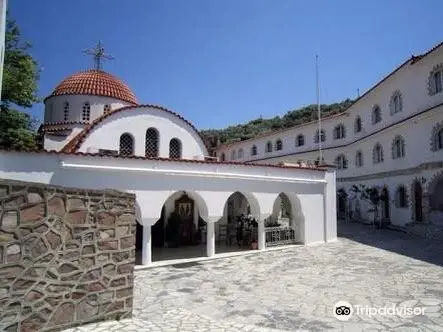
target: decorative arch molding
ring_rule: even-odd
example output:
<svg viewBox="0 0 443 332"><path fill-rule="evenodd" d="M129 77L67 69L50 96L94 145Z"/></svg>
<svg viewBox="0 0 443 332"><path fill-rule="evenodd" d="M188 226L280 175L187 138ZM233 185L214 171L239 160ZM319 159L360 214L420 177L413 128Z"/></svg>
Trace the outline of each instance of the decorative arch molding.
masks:
<svg viewBox="0 0 443 332"><path fill-rule="evenodd" d="M96 119L82 131L70 141L69 141L61 151L61 152L65 153L69 153L78 152L82 144L86 139L93 131L97 127L107 118L119 113L127 111L131 111L139 109L147 108L151 108L157 110L163 111L182 121L187 125L200 141L200 146L204 149L205 155L207 155L208 147L206 144L206 142L196 128L192 123L185 119L180 115L164 107L158 105L148 104L141 105L137 105L125 106L111 111L101 116Z"/></svg>
<svg viewBox="0 0 443 332"><path fill-rule="evenodd" d="M443 121L439 123L438 123L433 127L431 136L430 141L431 151L435 151L439 150L438 141L438 135L442 130L443 132Z"/></svg>
<svg viewBox="0 0 443 332"><path fill-rule="evenodd" d="M395 90L392 95L390 99L389 106L390 110L390 114L393 115L397 113L402 112L403 108L403 100L401 92L399 90ZM397 102L396 104L396 100L398 100Z"/></svg>
<svg viewBox="0 0 443 332"><path fill-rule="evenodd" d="M433 68L429 75L428 80L428 93L431 97L432 96L438 93L436 83L434 77L437 73L441 73L442 76L443 74L443 63L440 63L433 67Z"/></svg>

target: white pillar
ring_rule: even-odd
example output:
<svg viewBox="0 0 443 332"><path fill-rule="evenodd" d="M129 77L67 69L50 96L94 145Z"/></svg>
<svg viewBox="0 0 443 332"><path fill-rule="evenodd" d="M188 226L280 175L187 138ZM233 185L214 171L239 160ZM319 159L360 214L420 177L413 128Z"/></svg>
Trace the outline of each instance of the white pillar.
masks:
<svg viewBox="0 0 443 332"><path fill-rule="evenodd" d="M210 257L214 256L215 254L215 223L213 222L207 222L207 256Z"/></svg>
<svg viewBox="0 0 443 332"><path fill-rule="evenodd" d="M143 237L142 258L142 265L147 265L151 264L152 260L151 239L151 226L150 224L148 225L143 225Z"/></svg>
<svg viewBox="0 0 443 332"><path fill-rule="evenodd" d="M258 249L260 250L264 250L266 246L265 242L266 242L265 226L264 219L260 218L258 222Z"/></svg>

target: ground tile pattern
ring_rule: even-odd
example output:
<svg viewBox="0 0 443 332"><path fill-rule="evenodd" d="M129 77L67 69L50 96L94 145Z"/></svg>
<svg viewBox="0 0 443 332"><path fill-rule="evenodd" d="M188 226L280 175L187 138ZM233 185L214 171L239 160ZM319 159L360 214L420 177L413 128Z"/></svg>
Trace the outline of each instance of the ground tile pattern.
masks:
<svg viewBox="0 0 443 332"><path fill-rule="evenodd" d="M285 331L443 331L443 243L424 239L389 230L381 230L362 225L348 224L339 226L340 236L339 241L317 246L300 246L282 250L268 251L262 253L181 265L153 268L136 272L133 319L86 326L69 331ZM355 313L347 322L338 321L333 314L334 304L340 300L347 301L354 306L389 307L394 305L410 308L425 307L425 315L405 317L380 315L370 316Z"/></svg>

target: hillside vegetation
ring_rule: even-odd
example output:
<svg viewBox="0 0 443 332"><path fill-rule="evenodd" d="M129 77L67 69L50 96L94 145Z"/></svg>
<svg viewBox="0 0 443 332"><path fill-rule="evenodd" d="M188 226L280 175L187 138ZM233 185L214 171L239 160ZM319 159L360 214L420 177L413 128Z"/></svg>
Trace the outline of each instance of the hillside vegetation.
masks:
<svg viewBox="0 0 443 332"><path fill-rule="evenodd" d="M262 134L282 129L291 127L312 121L317 119L317 105L312 104L302 108L288 112L281 117L277 116L270 119L263 119L261 118L253 120L247 123L228 127L224 129L214 129L202 130L201 132L209 147L214 148L217 144L217 140L221 143L227 143L250 139ZM353 102L353 100L347 99L338 103L328 104L321 105L321 109L322 117L340 113L346 110Z"/></svg>

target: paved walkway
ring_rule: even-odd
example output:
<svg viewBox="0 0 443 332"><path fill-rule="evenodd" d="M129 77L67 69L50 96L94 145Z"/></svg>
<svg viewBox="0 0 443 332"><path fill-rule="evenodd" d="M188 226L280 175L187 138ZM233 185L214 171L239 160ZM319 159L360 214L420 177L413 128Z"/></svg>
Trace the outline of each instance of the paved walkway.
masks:
<svg viewBox="0 0 443 332"><path fill-rule="evenodd" d="M337 242L307 247L301 246L283 250L214 260L179 266L160 267L136 272L135 284L134 319L93 324L68 331L238 331L363 331L443 331L443 243L414 237L402 233L386 230L376 230L368 226L352 225L340 225L340 237ZM376 315L371 317L356 312L358 306L391 307L395 304L399 307L425 308L425 315L406 317ZM338 300L346 301L353 305L355 311L348 321L340 321L333 316L334 305Z"/></svg>

